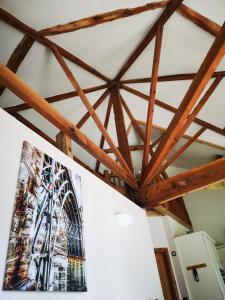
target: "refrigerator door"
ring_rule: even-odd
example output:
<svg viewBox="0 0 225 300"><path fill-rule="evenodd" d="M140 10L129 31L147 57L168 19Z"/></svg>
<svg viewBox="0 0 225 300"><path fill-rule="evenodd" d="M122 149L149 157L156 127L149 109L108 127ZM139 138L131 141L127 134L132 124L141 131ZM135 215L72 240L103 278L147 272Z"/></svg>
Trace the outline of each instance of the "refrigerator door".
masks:
<svg viewBox="0 0 225 300"><path fill-rule="evenodd" d="M175 239L177 245L177 249L178 255L182 268L184 275L185 280L189 293L191 300L223 300L224 298L215 271L212 260L209 255L209 250L208 250L204 241L202 232L182 236ZM193 271L188 271L187 268L194 265L198 265L200 264L207 264L207 266L202 268L197 268L197 273L199 281L196 280L196 277Z"/></svg>

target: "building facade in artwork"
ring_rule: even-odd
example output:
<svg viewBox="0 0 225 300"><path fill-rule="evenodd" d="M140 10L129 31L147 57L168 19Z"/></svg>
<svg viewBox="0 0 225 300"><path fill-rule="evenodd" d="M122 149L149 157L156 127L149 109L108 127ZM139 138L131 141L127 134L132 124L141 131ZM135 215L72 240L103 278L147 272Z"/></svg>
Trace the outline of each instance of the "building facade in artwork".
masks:
<svg viewBox="0 0 225 300"><path fill-rule="evenodd" d="M82 209L80 189L80 177L74 174L61 164L28 143L24 142L23 147L16 192L16 197L13 214L10 236L3 289L8 290L27 290L50 291L86 291L85 262L85 254L83 238L83 232Z"/></svg>

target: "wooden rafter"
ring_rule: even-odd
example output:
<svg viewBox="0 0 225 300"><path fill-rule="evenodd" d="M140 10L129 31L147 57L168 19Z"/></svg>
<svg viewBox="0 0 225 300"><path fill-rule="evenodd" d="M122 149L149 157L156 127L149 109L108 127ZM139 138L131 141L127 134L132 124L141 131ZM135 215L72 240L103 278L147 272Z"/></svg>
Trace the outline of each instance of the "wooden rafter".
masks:
<svg viewBox="0 0 225 300"><path fill-rule="evenodd" d="M133 173L133 165L130 151L129 150L129 145L127 136L126 131L124 116L123 110L121 102L121 99L118 88L114 88L112 89L111 90L111 94L113 105L114 114L117 137L119 148L120 151L123 157L126 161L130 169Z"/></svg>
<svg viewBox="0 0 225 300"><path fill-rule="evenodd" d="M25 35L15 49L11 55L7 63L7 67L16 73L20 65L28 52L32 46L34 42L34 41L32 38L28 37ZM0 87L0 96L2 95L5 89L5 87L1 86Z"/></svg>
<svg viewBox="0 0 225 300"><path fill-rule="evenodd" d="M145 135L143 130L136 119L135 119L128 106L126 102L121 95L121 101L124 108L131 121L131 122L135 129L137 133L143 142L145 141ZM140 145L138 146L132 146L130 147L130 151L143 150L144 150L144 145ZM153 149L160 141L161 137L160 137L155 141L153 142L149 150L149 152L153 151Z"/></svg>
<svg viewBox="0 0 225 300"><path fill-rule="evenodd" d="M198 103L191 113L187 118L183 126L181 126L179 133L179 139L185 133L187 129L191 124L203 107L209 99L221 81L223 77L217 77L210 86L202 98ZM196 141L199 136L207 129L206 127L202 127L199 131L197 131L195 135L184 144L177 152L172 155L160 169L158 172L159 173L163 170L164 170L174 162L192 143Z"/></svg>
<svg viewBox="0 0 225 300"><path fill-rule="evenodd" d="M196 73L187 73L183 74L178 74L168 75L158 76L158 82L177 81L189 80L193 80L196 75ZM121 80L121 84L130 84L143 83L147 83L152 81L152 77L147 77L143 78L139 78L133 79ZM221 77L225 77L225 71L218 71L213 73L212 78Z"/></svg>
<svg viewBox="0 0 225 300"><path fill-rule="evenodd" d="M73 156L72 145L72 141L70 137L66 135L62 132L59 132L56 136L56 146L63 152L68 156L73 159L74 155Z"/></svg>
<svg viewBox="0 0 225 300"><path fill-rule="evenodd" d="M218 127L210 123L198 118L196 118L192 121L194 122L201 126L206 127L211 130L215 132L224 136L225 136L225 130ZM130 93L135 95L138 96L138 97L148 101L149 97L149 96L137 90L125 85L121 85L122 88ZM160 100L156 99L155 100L155 104L160 107L173 113L176 113L178 109Z"/></svg>
<svg viewBox="0 0 225 300"><path fill-rule="evenodd" d="M200 139L197 139L196 141L197 143L205 145L219 150L225 151L225 146L223 146L210 142ZM153 128L160 131L160 132L164 133L166 130L167 129L158 125L153 125ZM190 139L193 137L187 134L184 134L182 137L182 138L186 139ZM145 126L146 124L145 122L138 120L136 120L140 125ZM161 134L159 138L162 138L163 134L162 135Z"/></svg>
<svg viewBox="0 0 225 300"><path fill-rule="evenodd" d="M162 41L163 29L163 27L159 26L156 33L155 46L154 54L153 59L152 75L152 79L150 87L150 93L148 107L147 118L146 127L144 147L142 166L142 171L144 171L148 164L149 152L150 148L151 136L152 129L153 115L154 110L155 100L156 91L158 74L160 57Z"/></svg>
<svg viewBox="0 0 225 300"><path fill-rule="evenodd" d="M160 173L163 169L164 170L169 166L182 154L186 151L188 147L194 143L197 139L206 129L207 128L203 127L195 133L192 138L191 138L179 149L165 162L160 170Z"/></svg>
<svg viewBox="0 0 225 300"><path fill-rule="evenodd" d="M56 147L58 147L58 146L55 140L52 139L43 132L38 128L26 119L20 115L19 114L15 114L14 117L17 119L27 127L31 129L31 130L35 132L49 142ZM125 194L125 192L122 188L115 185L110 182L105 180L104 178L100 173L96 172L93 170L83 162L73 155L72 159L88 171L90 172L97 177L102 180L115 189L119 192L123 194Z"/></svg>
<svg viewBox="0 0 225 300"><path fill-rule="evenodd" d="M42 34L25 24L14 16L9 13L1 8L0 9L0 19L18 30L24 33L25 35L38 42L50 49L54 48L58 48L57 49L61 55L90 73L107 82L111 80L105 76L95 69L71 53L50 40L41 35Z"/></svg>
<svg viewBox="0 0 225 300"><path fill-rule="evenodd" d="M93 108L95 111L106 98L109 94L109 90L107 89L99 98L93 105ZM81 128L83 125L88 119L91 115L89 111L80 119L80 121L76 124L77 128Z"/></svg>
<svg viewBox="0 0 225 300"><path fill-rule="evenodd" d="M161 214L170 216L172 218L183 225L191 230L193 230L192 224L183 199L182 197L178 197L172 201L165 203L162 204L156 207L154 207L154 210Z"/></svg>
<svg viewBox="0 0 225 300"><path fill-rule="evenodd" d="M191 229L192 225L182 197L181 197L177 199L176 199L171 203L167 203L157 206L157 207L153 209L162 214L167 215L168 215L187 227ZM122 102L123 106L131 121L134 127L142 140L143 141L145 140L145 136L143 131L139 124L132 114L123 98L121 97ZM140 145L142 146L130 146L130 151L143 150L144 150L144 145ZM157 145L161 138L161 135L155 142L151 144L150 150L151 150L150 154L152 155L154 154L153 149L155 145ZM162 175L163 179L167 179L168 177L167 173L163 171L161 175ZM160 176L158 180L161 180Z"/></svg>
<svg viewBox="0 0 225 300"><path fill-rule="evenodd" d="M97 159L101 161L105 166L112 170L127 182L131 186L135 188L137 187L136 181L134 179L133 174L132 176L118 164L114 161L102 150L85 135L73 124L69 121L60 113L43 98L9 69L5 65L0 64L0 83L5 86L20 98L26 102L50 122L75 141L82 147Z"/></svg>
<svg viewBox="0 0 225 300"><path fill-rule="evenodd" d="M108 127L110 115L112 107L112 98L110 97L107 108L104 124L104 126L107 130ZM100 142L100 149L103 149L105 140L104 136L102 134ZM96 163L95 171L98 172L99 170L100 165L100 161L97 160Z"/></svg>
<svg viewBox="0 0 225 300"><path fill-rule="evenodd" d="M162 1L149 3L145 5L132 8L130 8L120 9L104 13L99 14L89 17L71 22L64 24L57 25L43 30L41 32L43 35L48 36L71 32L82 29L95 26L104 23L109 22L123 18L125 18L136 15L141 13L160 8L164 8L167 4L169 0L165 1Z"/></svg>
<svg viewBox="0 0 225 300"><path fill-rule="evenodd" d="M49 103L54 103L59 101L66 100L70 98L78 96L78 93L75 91L71 91L73 92L69 92L52 96L44 98ZM4 110L9 113L12 114L32 108L26 103L22 103L24 104L15 105L10 107L5 108ZM85 94L94 92L100 90L110 87L110 84L103 84L105 85L101 85L93 87L87 88L83 90Z"/></svg>
<svg viewBox="0 0 225 300"><path fill-rule="evenodd" d="M215 36L218 36L221 28L219 25L206 17L202 15L198 12L187 6L183 4L179 7L178 11L180 14L197 25L204 30L205 30L209 33Z"/></svg>
<svg viewBox="0 0 225 300"><path fill-rule="evenodd" d="M217 77L212 83L205 93L204 95L192 111L188 116L184 124L180 128L178 137L180 138L186 131L191 124L202 109L211 96L214 92L217 87L220 83L222 79L222 77ZM206 127L202 127L205 128L206 130Z"/></svg>
<svg viewBox="0 0 225 300"><path fill-rule="evenodd" d="M178 140L182 134L180 136L180 129L183 125L185 121L198 99L212 75L218 65L222 59L225 53L225 22L221 29L220 33L216 38L198 71L188 90L181 103L178 110L165 133L163 138L149 164L146 170L141 179L142 186L145 186L149 184L154 175L161 166L166 157Z"/></svg>
<svg viewBox="0 0 225 300"><path fill-rule="evenodd" d="M193 191L201 189L207 186L225 180L225 158L221 158L212 162L205 164L201 166L171 177L164 181L159 182L141 190L138 192L138 196L141 201L143 208L149 209L158 205L174 199L181 196Z"/></svg>
<svg viewBox="0 0 225 300"><path fill-rule="evenodd" d="M77 92L80 98L87 109L92 118L99 129L104 136L106 140L113 150L115 155L123 168L132 176L133 176L129 167L120 152L115 145L107 131L102 123L93 107L85 94L74 76L60 53L57 48L52 48L53 52L55 56L63 70L65 74L69 80L71 84Z"/></svg>
<svg viewBox="0 0 225 300"><path fill-rule="evenodd" d="M115 80L120 80L127 71L140 55L149 44L155 36L158 28L159 26L163 26L180 5L181 4L183 0L173 0L169 2L161 15L148 32L144 38L131 54L128 59L125 63L121 68L116 76Z"/></svg>

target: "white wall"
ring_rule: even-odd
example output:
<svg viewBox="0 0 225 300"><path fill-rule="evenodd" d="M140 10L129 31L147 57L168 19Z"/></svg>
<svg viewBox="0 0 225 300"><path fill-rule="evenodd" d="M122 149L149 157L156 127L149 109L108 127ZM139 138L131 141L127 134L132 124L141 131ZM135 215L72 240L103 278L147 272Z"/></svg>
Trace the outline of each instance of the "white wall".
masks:
<svg viewBox="0 0 225 300"><path fill-rule="evenodd" d="M181 231L181 226L174 226L173 222L175 222L170 218L166 216L162 217L149 217L148 220L150 230L152 238L153 246L155 248L168 248L169 253L174 272L175 278L177 283L178 291L181 299L185 298L183 297L188 297L188 292L185 284L183 275L179 261L178 256L172 256L171 253L172 251L176 251L176 246L174 240L174 233L177 230L173 231L175 227L180 229ZM173 224L173 227L171 227L171 224Z"/></svg>
<svg viewBox="0 0 225 300"><path fill-rule="evenodd" d="M194 192L184 196L185 204L192 222L193 227L194 231L205 231L215 240L217 245L225 244L225 188L220 190L202 190Z"/></svg>
<svg viewBox="0 0 225 300"><path fill-rule="evenodd" d="M62 299L117 300L136 300L163 299L152 243L145 212L106 184L74 162L68 157L12 117L0 109L0 164L1 168L0 189L1 193L0 212L0 285L2 285L12 213L13 209L20 157L23 141L26 140L63 164L81 176L82 180L82 192L84 208L84 227L87 264L87 277L88 293L79 293L41 292L41 300L53 299L58 300ZM34 300L40 298L40 292L18 292L0 291L0 299L9 300L24 300L32 298ZM117 210L129 213L133 216L133 224L129 228L121 230L115 225L113 215Z"/></svg>

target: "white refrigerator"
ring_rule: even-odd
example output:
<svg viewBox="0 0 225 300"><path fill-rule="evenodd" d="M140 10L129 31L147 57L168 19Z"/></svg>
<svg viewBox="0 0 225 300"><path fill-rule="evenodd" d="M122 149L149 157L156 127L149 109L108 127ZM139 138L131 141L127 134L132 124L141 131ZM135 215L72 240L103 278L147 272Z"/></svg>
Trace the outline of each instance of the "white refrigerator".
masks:
<svg viewBox="0 0 225 300"><path fill-rule="evenodd" d="M183 272L186 284L189 294L191 300L221 300L225 299L225 286L222 275L220 274L224 272L221 266L219 257L215 247L215 242L208 234L203 231L194 233L174 238L177 246L177 252L178 256Z"/></svg>

